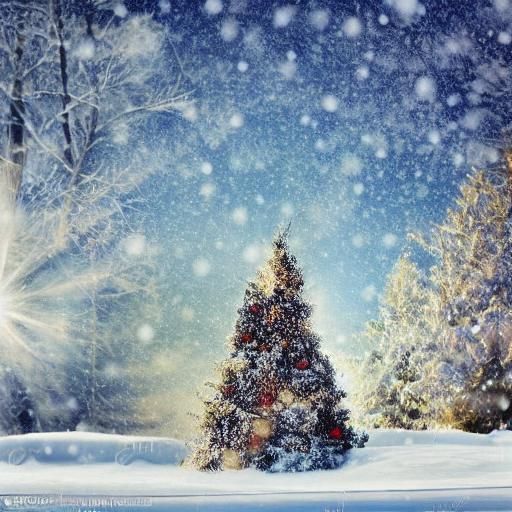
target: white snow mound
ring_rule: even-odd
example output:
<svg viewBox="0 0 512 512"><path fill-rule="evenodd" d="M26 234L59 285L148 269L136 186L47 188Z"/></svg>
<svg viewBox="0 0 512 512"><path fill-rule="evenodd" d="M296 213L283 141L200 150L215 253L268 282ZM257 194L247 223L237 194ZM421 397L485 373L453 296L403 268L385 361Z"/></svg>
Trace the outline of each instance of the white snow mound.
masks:
<svg viewBox="0 0 512 512"><path fill-rule="evenodd" d="M461 495L464 500L462 510L512 510L512 432L497 432L487 435L470 434L457 431L433 431L417 432L394 430L370 431L370 440L365 448L351 450L343 467L337 470L300 473L284 473L270 474L251 469L213 473L200 472L180 465L188 453L184 443L173 439L110 435L79 432L38 434L0 438L0 496L12 493L50 493L76 495L154 496L166 497L168 507L185 510L216 500L220 510L231 510L230 506L251 510L251 506L280 503L287 506L279 510L308 510L298 504L314 503L326 507L335 499L337 503L357 503L365 510L389 510L385 508L372 508L371 503L387 503L391 510L401 510L398 503L407 503L405 510L423 510L441 501L454 504Z"/></svg>

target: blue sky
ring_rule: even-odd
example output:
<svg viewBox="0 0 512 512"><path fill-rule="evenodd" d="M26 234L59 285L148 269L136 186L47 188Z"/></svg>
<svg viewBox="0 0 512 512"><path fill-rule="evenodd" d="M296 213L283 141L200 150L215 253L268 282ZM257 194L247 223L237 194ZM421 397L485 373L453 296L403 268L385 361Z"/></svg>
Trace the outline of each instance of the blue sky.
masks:
<svg viewBox="0 0 512 512"><path fill-rule="evenodd" d="M146 229L160 246L165 331L169 344L218 358L225 354L224 339L231 332L247 281L253 277L279 224L292 221L292 246L305 273L307 295L316 307L314 321L328 351L354 350L350 339L375 315L385 279L400 253L408 248L407 233L416 230L428 233L431 223L440 221L455 197L457 188L472 166L494 166L511 126L511 75L512 3L507 1L422 1L413 0L268 2L245 0L211 0L197 2L153 2L143 5L171 28L173 49L179 56L195 104L179 118L157 118L143 139L164 175L148 183L144 191L147 197ZM418 251L417 260L428 268L429 260ZM168 80L173 81L175 69L170 67Z"/></svg>

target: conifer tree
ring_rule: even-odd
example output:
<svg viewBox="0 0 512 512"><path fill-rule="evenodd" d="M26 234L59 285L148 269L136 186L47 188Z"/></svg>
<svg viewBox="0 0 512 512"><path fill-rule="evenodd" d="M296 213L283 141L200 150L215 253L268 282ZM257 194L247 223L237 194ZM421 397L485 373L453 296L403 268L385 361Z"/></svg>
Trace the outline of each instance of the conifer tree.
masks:
<svg viewBox="0 0 512 512"><path fill-rule="evenodd" d="M499 354L495 354L478 369L474 373L464 387L464 392L459 396L455 397L448 413L453 425L471 432L482 433L488 433L495 429L505 429L512 430L512 415L510 411L512 394L512 362L508 361L503 363Z"/></svg>
<svg viewBox="0 0 512 512"><path fill-rule="evenodd" d="M473 173L461 187L456 206L448 211L445 221L434 227L430 240L414 237L438 260L423 284L417 268L407 259L401 258L390 276L378 321L370 323L365 335L375 347L361 364L356 383L356 399L371 426L423 428L443 425L483 433L502 428L512 428L512 152L505 154L504 164L492 173L481 171Z"/></svg>
<svg viewBox="0 0 512 512"><path fill-rule="evenodd" d="M205 410L201 425L201 435L192 458L192 463L201 470L215 470L253 467L271 472L284 471L299 471L336 468L342 463L346 451L353 447L362 447L367 439L366 433L357 433L348 425L349 411L339 404L346 394L336 384L334 371L327 357L319 351L320 339L313 333L309 318L313 309L303 298L303 277L294 256L289 253L286 230L274 239L272 256L254 282L249 283L236 325L235 331L229 341L231 356L220 365L220 383L216 384L214 396L205 402Z"/></svg>
<svg viewBox="0 0 512 512"><path fill-rule="evenodd" d="M389 277L380 310L378 320L369 323L365 334L373 348L356 368L355 401L366 416L366 422L369 426L389 428L423 429L428 427L434 414L435 403L429 398L427 373L429 369L430 354L435 348L432 342L433 320L430 314L433 298L416 265L406 256L401 256Z"/></svg>
<svg viewBox="0 0 512 512"><path fill-rule="evenodd" d="M512 163L509 155L505 157L506 165L492 175L481 171L473 174L461 188L456 208L448 212L446 221L435 229L431 248L440 260L433 270L432 278L440 299L440 312L445 318L446 327L442 341L443 349L439 364L443 388L448 391L446 421L453 426L476 432L487 432L511 424L512 377L510 373L512 365Z"/></svg>
<svg viewBox="0 0 512 512"><path fill-rule="evenodd" d="M3 369L0 381L0 435L22 434L29 433L37 429L38 417L35 406L28 390L22 381L10 367L7 371Z"/></svg>

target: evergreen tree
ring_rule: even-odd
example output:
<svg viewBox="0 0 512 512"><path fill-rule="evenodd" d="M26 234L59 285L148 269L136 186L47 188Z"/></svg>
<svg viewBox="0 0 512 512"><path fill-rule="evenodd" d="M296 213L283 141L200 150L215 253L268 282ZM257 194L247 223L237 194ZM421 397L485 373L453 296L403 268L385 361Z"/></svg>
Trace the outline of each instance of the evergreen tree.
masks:
<svg viewBox="0 0 512 512"><path fill-rule="evenodd" d="M379 320L370 322L365 333L373 348L356 367L355 401L366 416L366 423L373 427L417 429L423 429L429 426L434 415L435 402L431 399L427 376L430 369L429 361L435 349L432 338L435 322L430 313L433 297L415 264L406 256L401 256L389 277L379 313Z"/></svg>
<svg viewBox="0 0 512 512"><path fill-rule="evenodd" d="M501 357L496 353L478 369L465 386L463 394L456 397L450 410L451 423L463 430L480 433L488 433L495 429L512 429L511 399L512 395L512 363L508 362L503 365Z"/></svg>
<svg viewBox="0 0 512 512"><path fill-rule="evenodd" d="M17 374L10 368L3 371L0 383L0 433L9 435L30 433L34 431L38 430L36 408L30 395L29 391Z"/></svg>
<svg viewBox="0 0 512 512"><path fill-rule="evenodd" d="M437 260L426 283L422 283L419 272L408 260L401 258L390 277L378 321L370 324L365 335L372 340L375 348L366 358L359 373L356 397L372 426L421 428L445 425L475 432L487 432L499 428L511 428L512 408L512 341L512 157L508 153L505 164L494 173L474 172L461 187L455 208L448 211L445 221L434 228L431 239L422 243Z"/></svg>
<svg viewBox="0 0 512 512"><path fill-rule="evenodd" d="M336 384L334 370L326 356L319 352L320 339L313 333L310 322L311 307L302 297L303 277L294 257L288 250L287 231L275 237L272 256L254 283L249 283L233 336L230 339L231 356L220 365L221 382L215 386L216 391L213 397L205 402L205 411L201 426L201 437L192 458L192 463L201 470L218 470L232 468L253 467L268 471L299 471L336 468L342 463L346 451L355 446L362 447L367 439L366 433L357 433L348 425L349 411L341 407L340 402L346 395Z"/></svg>
<svg viewBox="0 0 512 512"><path fill-rule="evenodd" d="M512 169L509 163L493 175L480 172L473 174L461 188L456 208L448 212L446 221L435 229L431 248L440 260L433 270L432 278L439 295L440 314L445 318L445 328L441 340L443 349L439 361L441 387L447 391L445 420L453 426L476 432L488 432L510 423L512 412L510 405L512 399L510 370L512 362Z"/></svg>

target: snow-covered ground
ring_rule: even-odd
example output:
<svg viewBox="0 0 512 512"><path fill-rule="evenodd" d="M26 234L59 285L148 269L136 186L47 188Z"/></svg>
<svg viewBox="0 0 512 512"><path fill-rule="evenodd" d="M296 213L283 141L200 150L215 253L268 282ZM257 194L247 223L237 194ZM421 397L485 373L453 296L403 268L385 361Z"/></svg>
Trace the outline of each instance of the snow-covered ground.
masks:
<svg viewBox="0 0 512 512"><path fill-rule="evenodd" d="M340 470L289 474L266 474L254 470L228 471L213 474L194 471L180 465L187 452L183 443L172 439L131 437L86 433L55 433L5 437L0 439L0 494L7 509L23 500L19 495L50 494L56 505L63 498L59 495L100 496L153 496L151 500L144 503L137 510L169 510L310 510L321 511L388 510L462 511L469 510L512 510L512 432L495 432L489 435L468 434L455 431L441 432L374 431L366 448L352 450L344 466Z"/></svg>

